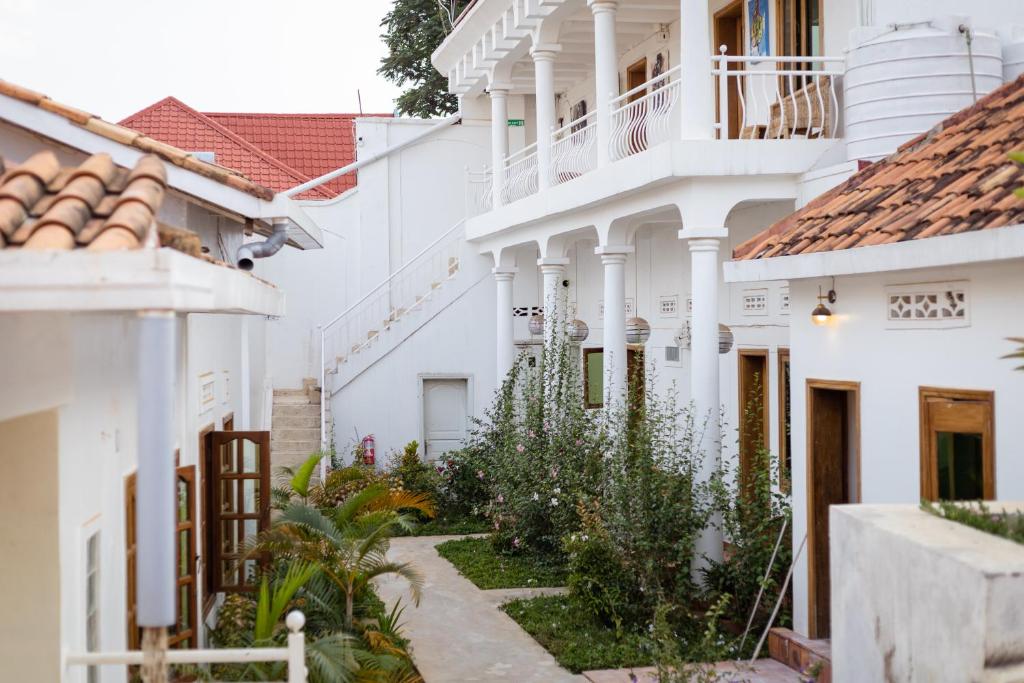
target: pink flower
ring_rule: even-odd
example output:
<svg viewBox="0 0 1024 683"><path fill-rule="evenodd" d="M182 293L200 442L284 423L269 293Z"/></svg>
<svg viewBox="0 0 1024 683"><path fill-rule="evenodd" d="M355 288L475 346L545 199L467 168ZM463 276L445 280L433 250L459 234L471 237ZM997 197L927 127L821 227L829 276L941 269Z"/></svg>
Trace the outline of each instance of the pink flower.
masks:
<svg viewBox="0 0 1024 683"><path fill-rule="evenodd" d="M525 447L521 444L516 445L516 451L521 454L525 451Z"/></svg>
<svg viewBox="0 0 1024 683"><path fill-rule="evenodd" d="M483 480L485 476L483 471L478 469L477 474L478 479Z"/></svg>
<svg viewBox="0 0 1024 683"><path fill-rule="evenodd" d="M550 429L550 425L549 421L545 420L543 424L543 427L545 431L548 431Z"/></svg>
<svg viewBox="0 0 1024 683"><path fill-rule="evenodd" d="M575 444L577 446L582 446L583 444L583 440L581 439L576 439Z"/></svg>
<svg viewBox="0 0 1024 683"><path fill-rule="evenodd" d="M520 541L518 537L514 538L512 543L513 547L518 548L520 545Z"/></svg>
<svg viewBox="0 0 1024 683"><path fill-rule="evenodd" d="M552 467L550 471L551 476L553 479L557 478L557 477L559 473L559 468L555 467Z"/></svg>
<svg viewBox="0 0 1024 683"><path fill-rule="evenodd" d="M498 494L497 499L497 501L499 504L504 502L504 498L502 494Z"/></svg>
<svg viewBox="0 0 1024 683"><path fill-rule="evenodd" d="M528 434L529 438L535 438L536 435L534 431L533 430L529 430Z"/></svg>

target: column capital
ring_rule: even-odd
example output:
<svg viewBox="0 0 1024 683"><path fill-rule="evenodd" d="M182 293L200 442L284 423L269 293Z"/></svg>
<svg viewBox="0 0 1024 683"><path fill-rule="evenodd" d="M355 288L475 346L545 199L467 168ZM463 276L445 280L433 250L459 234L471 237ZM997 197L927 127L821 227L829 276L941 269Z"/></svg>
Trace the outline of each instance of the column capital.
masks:
<svg viewBox="0 0 1024 683"><path fill-rule="evenodd" d="M511 281L518 272L518 267L501 266L503 267L493 267L491 271L495 279L499 281Z"/></svg>
<svg viewBox="0 0 1024 683"><path fill-rule="evenodd" d="M535 62L542 61L553 61L558 53L562 51L562 46L554 43L538 43L530 48L530 54Z"/></svg>
<svg viewBox="0 0 1024 683"><path fill-rule="evenodd" d="M595 254L603 257L622 257L623 259L629 254L634 253L635 249L632 245L606 245L604 246L599 246L594 249Z"/></svg>
<svg viewBox="0 0 1024 683"><path fill-rule="evenodd" d="M619 4L618 0L587 0L587 3L593 13L608 12L616 12Z"/></svg>
<svg viewBox="0 0 1024 683"><path fill-rule="evenodd" d="M512 83L496 82L488 86L488 93L491 98L503 98L508 96L509 92L512 88Z"/></svg>
<svg viewBox="0 0 1024 683"><path fill-rule="evenodd" d="M685 227L678 232L678 238L683 240L706 239L724 239L728 237L728 228L723 226L711 227L705 227L695 226L690 228Z"/></svg>
<svg viewBox="0 0 1024 683"><path fill-rule="evenodd" d="M537 260L537 264L542 270L546 268L556 268L563 269L570 263L570 259L566 257L542 257Z"/></svg>

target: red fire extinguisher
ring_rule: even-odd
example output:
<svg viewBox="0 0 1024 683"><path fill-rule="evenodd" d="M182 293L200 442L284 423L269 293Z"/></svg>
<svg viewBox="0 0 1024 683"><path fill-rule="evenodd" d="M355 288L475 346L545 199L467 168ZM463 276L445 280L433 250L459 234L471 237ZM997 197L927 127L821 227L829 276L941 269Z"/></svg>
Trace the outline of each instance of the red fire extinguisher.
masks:
<svg viewBox="0 0 1024 683"><path fill-rule="evenodd" d="M364 437L361 442L363 453L363 463L366 465L375 465L375 440L372 434Z"/></svg>

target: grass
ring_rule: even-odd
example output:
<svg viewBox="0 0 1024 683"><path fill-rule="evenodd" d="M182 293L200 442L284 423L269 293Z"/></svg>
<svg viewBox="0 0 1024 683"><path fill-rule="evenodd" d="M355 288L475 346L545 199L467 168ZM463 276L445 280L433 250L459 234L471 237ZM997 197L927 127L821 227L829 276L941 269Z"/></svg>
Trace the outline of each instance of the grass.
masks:
<svg viewBox="0 0 1024 683"><path fill-rule="evenodd" d="M532 587L554 587L566 585L566 569L564 565L548 558L522 555L508 555L498 552L488 538L469 538L448 541L437 546L438 553L453 564L459 571L481 589Z"/></svg>
<svg viewBox="0 0 1024 683"><path fill-rule="evenodd" d="M1018 543L1024 544L1024 513L993 512L986 503L958 503L946 501L940 501L935 504L924 500L922 507L933 514Z"/></svg>
<svg viewBox="0 0 1024 683"><path fill-rule="evenodd" d="M579 607L567 596L547 596L524 600L517 600L506 604L501 608L528 633L552 654L561 665L574 673L591 670L653 665L653 655L650 641L640 634L625 632L617 635L615 629L598 621Z"/></svg>
<svg viewBox="0 0 1024 683"><path fill-rule="evenodd" d="M413 535L418 536L449 535L458 535L489 532L490 528L486 520L475 518L441 518L430 520L418 526Z"/></svg>

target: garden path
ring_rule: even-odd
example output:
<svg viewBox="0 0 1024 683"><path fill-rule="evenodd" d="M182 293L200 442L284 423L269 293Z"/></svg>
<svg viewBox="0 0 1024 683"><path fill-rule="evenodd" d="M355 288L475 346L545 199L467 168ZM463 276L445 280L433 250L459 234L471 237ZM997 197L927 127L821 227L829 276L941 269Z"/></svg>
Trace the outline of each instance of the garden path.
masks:
<svg viewBox="0 0 1024 683"><path fill-rule="evenodd" d="M426 683L465 683L502 680L518 683L586 683L587 678L572 674L560 667L552 656L509 617L496 606L513 598L552 593L551 589L522 589L482 591L459 573L454 566L436 552L435 546L445 541L464 536L435 536L431 537L403 537L392 539L388 555L391 560L411 563L425 579L419 608L410 604L407 581L393 576L383 577L377 582L379 595L390 607L399 597L408 607L403 614L404 634L411 642L413 659Z"/></svg>

